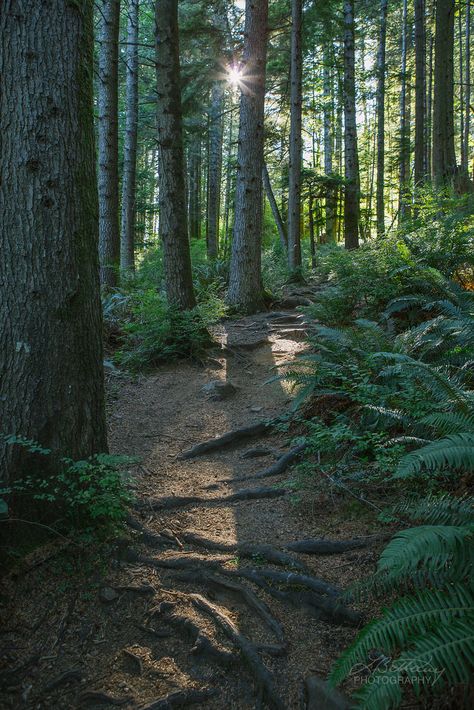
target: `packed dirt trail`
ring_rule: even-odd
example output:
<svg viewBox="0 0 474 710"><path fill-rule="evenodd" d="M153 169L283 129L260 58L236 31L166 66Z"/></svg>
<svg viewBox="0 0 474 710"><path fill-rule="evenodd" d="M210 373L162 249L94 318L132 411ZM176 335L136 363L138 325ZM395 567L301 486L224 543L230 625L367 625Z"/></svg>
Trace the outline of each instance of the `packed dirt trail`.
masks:
<svg viewBox="0 0 474 710"><path fill-rule="evenodd" d="M326 677L335 658L353 637L362 620L359 613L338 601L339 591L361 576L376 557L376 548L362 538L374 531L369 520L342 515L336 498L329 491L301 501L289 483L289 470L283 470L297 455L284 459L279 474L268 468L293 447L297 429L289 432L264 426L226 446L187 457L191 447L230 431L273 420L288 411L293 394L283 381L266 382L276 374L275 367L292 361L305 347L305 322L297 309L284 309L224 323L215 332L216 345L204 364L177 363L136 379L116 373L109 376L111 451L140 456L141 462L133 472L136 500L127 535L110 546L107 559L85 579L59 590L48 559L11 582L12 606L22 598L22 607L10 617L10 665L20 668L20 686L15 686L4 663L6 707L42 708L113 707L152 709L195 706L212 709L346 707L343 699L327 701L319 679ZM353 540L346 548L317 543L315 555L290 551L291 543L313 539L331 541Z"/></svg>

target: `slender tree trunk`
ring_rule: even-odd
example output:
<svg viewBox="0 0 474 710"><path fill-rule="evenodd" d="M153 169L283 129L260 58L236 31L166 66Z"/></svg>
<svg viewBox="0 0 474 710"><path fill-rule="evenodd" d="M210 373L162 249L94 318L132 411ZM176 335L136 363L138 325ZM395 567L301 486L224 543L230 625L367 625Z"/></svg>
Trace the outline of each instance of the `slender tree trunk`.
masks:
<svg viewBox="0 0 474 710"><path fill-rule="evenodd" d="M289 169L288 218L288 263L290 272L297 273L301 268L301 182L302 158L302 0L292 0L291 56L290 75L290 136Z"/></svg>
<svg viewBox="0 0 474 710"><path fill-rule="evenodd" d="M0 182L1 243L0 278L2 301L0 312L0 420L2 433L32 438L58 455L78 459L106 450L102 360L102 330L99 288L98 233L98 211L93 119L93 5L91 0L80 0L74 4L56 0L41 4L34 0L4 0L0 5L0 73L2 77L0 109L0 136L3 178ZM18 446L5 446L0 439L0 472L5 483L34 471L35 461Z"/></svg>
<svg viewBox="0 0 474 710"><path fill-rule="evenodd" d="M192 280L191 262L188 235L182 130L178 19L177 12L178 0L157 0L156 9L156 54L158 103L157 104L160 188L159 197L160 219L160 232L163 245L166 291L169 303L184 309L191 309L195 304Z"/></svg>
<svg viewBox="0 0 474 710"><path fill-rule="evenodd" d="M415 117L415 139L414 180L415 186L422 184L426 178L425 167L425 145L426 97L425 51L426 47L425 34L425 0L415 0Z"/></svg>
<svg viewBox="0 0 474 710"><path fill-rule="evenodd" d="M122 272L134 271L136 200L136 171L137 149L138 109L138 40L139 0L129 0L128 9L127 43L126 56L126 119L124 143L124 155L122 197L121 242L121 248L120 252Z"/></svg>
<svg viewBox="0 0 474 710"><path fill-rule="evenodd" d="M189 149L189 156L188 160L189 166L189 181L188 179L189 195L188 204L189 236L191 240L199 239L201 235L201 141L200 136L192 137Z"/></svg>
<svg viewBox="0 0 474 710"><path fill-rule="evenodd" d="M316 258L315 237L314 218L314 214L313 195L311 189L309 192L308 210L309 226L310 247L311 257L311 265L314 270L316 267Z"/></svg>
<svg viewBox="0 0 474 710"><path fill-rule="evenodd" d="M280 212L279 208L274 195L266 163L264 163L262 175L265 193L269 202L278 232L281 245L285 252L287 248L287 237L284 224Z"/></svg>
<svg viewBox="0 0 474 710"><path fill-rule="evenodd" d="M386 61L386 35L387 13L387 0L381 0L380 5L380 27L379 44L377 58L377 181L376 204L377 236L383 236L385 229L385 208L384 193L385 171L385 87Z"/></svg>
<svg viewBox="0 0 474 710"><path fill-rule="evenodd" d="M407 69L408 25L407 19L408 5L408 0L403 0L402 38L401 59L401 83L400 106L400 145L399 168L399 222L401 223L407 216L408 201L407 197L409 178L409 169L410 146L409 123L407 119L407 86L408 82Z"/></svg>
<svg viewBox="0 0 474 710"><path fill-rule="evenodd" d="M324 48L323 59L323 98L324 102L323 107L324 143L324 171L326 176L331 176L333 172L332 158L333 150L333 137L331 128L332 120L332 91L331 72L330 68L332 56L329 47L326 43ZM332 185L327 188L325 200L326 234L326 242L332 243L336 241L335 224L335 191Z"/></svg>
<svg viewBox="0 0 474 710"><path fill-rule="evenodd" d="M233 130L233 120L234 110L232 104L231 106L229 124L229 132L227 153L226 168L225 197L224 222L224 259L227 259L229 251L230 239L230 231L229 227L230 223L231 201L232 175L232 166Z"/></svg>
<svg viewBox="0 0 474 710"><path fill-rule="evenodd" d="M471 12L471 4L470 0L466 0L465 35L465 110L464 129L463 152L461 160L462 164L462 169L465 174L469 174L469 168L468 164L469 158L469 142L470 138L471 98L471 72L470 49L470 34Z"/></svg>
<svg viewBox="0 0 474 710"><path fill-rule="evenodd" d="M454 143L454 130L453 107L454 94L453 83L454 24L455 8L455 0L437 0L436 15L434 86L433 119L433 174L435 185L439 187L452 182L456 171L456 163Z"/></svg>
<svg viewBox="0 0 474 710"><path fill-rule="evenodd" d="M238 168L235 204L235 212L228 298L230 304L247 312L257 311L263 304L263 289L261 277L261 248L263 213L262 188L264 108L267 41L268 0L248 0L246 4L243 61L243 75L241 83L240 117L237 160Z"/></svg>
<svg viewBox="0 0 474 710"><path fill-rule="evenodd" d="M465 135L464 132L464 121L465 117L464 106L464 60L463 53L464 49L463 44L463 35L462 12L461 6L458 9L458 43L459 53L458 57L459 65L459 126L460 130L459 134L460 138L460 160L461 168L463 168L464 142Z"/></svg>
<svg viewBox="0 0 474 710"><path fill-rule="evenodd" d="M434 49L434 23L435 3L433 2L431 10L429 29L428 71L427 84L426 124L426 153L427 157L426 168L426 176L429 181L432 176L432 137L433 93L433 71Z"/></svg>
<svg viewBox="0 0 474 710"><path fill-rule="evenodd" d="M99 248L101 268L101 283L109 288L117 285L120 260L119 204L118 157L118 45L120 10L120 0L98 0L99 20L98 107L98 159L99 163L98 176L99 211Z"/></svg>
<svg viewBox="0 0 474 710"><path fill-rule="evenodd" d="M208 180L207 221L207 253L210 260L218 257L218 251L220 206L222 173L223 111L224 92L221 82L216 82L212 88L211 97L211 105L209 119L209 147Z"/></svg>
<svg viewBox="0 0 474 710"><path fill-rule="evenodd" d="M344 221L345 245L347 249L357 248L359 244L359 166L357 140L355 78L354 17L354 0L344 0L344 114L345 178Z"/></svg>

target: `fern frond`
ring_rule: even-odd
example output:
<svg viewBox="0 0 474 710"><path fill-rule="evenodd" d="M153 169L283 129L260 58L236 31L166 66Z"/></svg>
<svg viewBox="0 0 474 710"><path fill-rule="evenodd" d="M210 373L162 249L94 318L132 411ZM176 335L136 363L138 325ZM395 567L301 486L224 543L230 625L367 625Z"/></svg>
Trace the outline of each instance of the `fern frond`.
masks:
<svg viewBox="0 0 474 710"><path fill-rule="evenodd" d="M434 590L426 590L411 596L402 597L392 607L384 609L382 617L374 620L365 626L352 644L335 663L329 679L336 686L343 681L359 663L363 663L371 649L376 648L384 654L390 654L395 650L404 647L410 637L421 635L438 626L450 626L455 619L474 615L474 597L473 590L457 583L444 591Z"/></svg>
<svg viewBox="0 0 474 710"><path fill-rule="evenodd" d="M410 477L420 472L422 468L432 471L439 471L447 468L474 471L474 433L457 433L432 442L427 445L408 454L402 458L393 477L398 478L405 478Z"/></svg>
<svg viewBox="0 0 474 710"><path fill-rule="evenodd" d="M420 423L434 428L441 434L450 434L467 432L474 433L474 415L457 412L436 412L438 413L431 414L421 419Z"/></svg>
<svg viewBox="0 0 474 710"><path fill-rule="evenodd" d="M473 524L474 518L474 512L473 499L468 496L456 498L448 494L436 495L431 494L424 499L417 499L402 503L394 507L391 512L395 516L399 515L414 521L422 521L427 524L434 525L448 525L460 526Z"/></svg>

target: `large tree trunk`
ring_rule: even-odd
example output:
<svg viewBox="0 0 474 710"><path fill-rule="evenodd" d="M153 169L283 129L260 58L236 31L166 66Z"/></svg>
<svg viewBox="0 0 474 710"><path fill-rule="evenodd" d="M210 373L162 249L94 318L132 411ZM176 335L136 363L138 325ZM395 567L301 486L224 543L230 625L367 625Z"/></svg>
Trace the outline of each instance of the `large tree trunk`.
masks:
<svg viewBox="0 0 474 710"><path fill-rule="evenodd" d="M426 178L425 161L425 140L426 134L425 130L426 112L426 92L425 51L426 47L425 34L425 0L415 0L414 10L415 8L415 146L414 169L414 180L415 186L422 184Z"/></svg>
<svg viewBox="0 0 474 710"><path fill-rule="evenodd" d="M471 117L471 84L470 86L471 76L470 44L471 0L466 0L465 33L465 74L464 78L465 84L465 110L464 129L463 152L461 158L461 166L465 174L468 174L469 170L468 162L469 158L470 119Z"/></svg>
<svg viewBox="0 0 474 710"><path fill-rule="evenodd" d="M39 3L35 0L4 0L0 5L0 73L2 77L0 109L0 137L3 175L0 184L1 240L0 280L2 295L0 314L0 419L2 432L34 439L57 454L79 459L107 449L103 389L101 311L99 294L98 225L92 94L93 58L93 5L91 0L66 3L62 0ZM21 448L6 446L0 440L0 469L4 480L11 482L32 470Z"/></svg>
<svg viewBox="0 0 474 710"><path fill-rule="evenodd" d="M333 172L333 166L332 162L333 152L333 134L331 128L333 118L331 69L332 57L332 52L330 52L329 45L325 44L323 55L323 97L324 101L323 108L324 136L324 170L326 176L331 176ZM335 216L336 201L335 198L335 190L333 186L329 186L326 191L325 204L325 213L326 233L325 240L330 243L335 242L336 238L335 225L336 227Z"/></svg>
<svg viewBox="0 0 474 710"><path fill-rule="evenodd" d="M125 272L134 270L135 219L137 140L138 114L138 40L139 0L129 0L128 11L127 43L126 56L126 120L124 142L124 154L122 198L121 247L121 270Z"/></svg>
<svg viewBox="0 0 474 710"><path fill-rule="evenodd" d="M433 176L435 185L439 187L452 182L456 169L456 163L454 143L453 94L453 65L455 0L437 0L436 13L434 87L433 114Z"/></svg>
<svg viewBox="0 0 474 710"><path fill-rule="evenodd" d="M379 43L377 57L377 180L376 203L377 236L383 236L385 229L385 203L384 199L385 163L385 85L386 63L386 35L387 13L387 0L381 0L380 7L380 26Z"/></svg>
<svg viewBox="0 0 474 710"><path fill-rule="evenodd" d="M408 25L407 19L408 7L408 0L403 0L402 33L401 62L401 83L400 106L400 143L399 166L399 221L401 222L409 216L409 196L408 192L409 188L410 170L410 124L408 118L409 102L407 92L407 87L409 84L409 78L407 74Z"/></svg>
<svg viewBox="0 0 474 710"><path fill-rule="evenodd" d="M302 0L292 0L291 56L290 77L290 134L289 157L288 227L288 264L290 271L297 275L301 268L301 185L302 157Z"/></svg>
<svg viewBox="0 0 474 710"><path fill-rule="evenodd" d="M354 15L354 0L344 0L344 117L345 175L344 224L345 248L350 249L357 248L359 244L359 167L357 139L355 78Z"/></svg>
<svg viewBox="0 0 474 710"><path fill-rule="evenodd" d="M211 260L217 258L218 254L219 226L221 195L222 163L223 125L223 114L224 92L221 82L216 82L212 88L209 121L209 146L207 220L207 254Z"/></svg>
<svg viewBox="0 0 474 710"><path fill-rule="evenodd" d="M230 280L228 298L230 305L237 307L246 312L257 311L263 304L263 289L261 277L261 248L263 209L262 196L262 173L263 163L265 76L266 71L268 0L247 0L246 8L243 61L243 75L241 83L240 117L237 160L238 170L236 190L233 238L230 268Z"/></svg>
<svg viewBox="0 0 474 710"><path fill-rule="evenodd" d="M98 154L99 230L99 246L101 269L101 282L106 286L112 287L117 285L120 260L119 205L118 159L118 44L120 9L120 0L98 0L99 31L98 100Z"/></svg>
<svg viewBox="0 0 474 710"><path fill-rule="evenodd" d="M163 245L166 291L169 303L183 309L193 308L195 304L193 288L187 223L182 126L178 23L177 10L178 0L157 0L156 9L156 57L158 102L157 106L160 186L159 193L160 223L160 233Z"/></svg>
<svg viewBox="0 0 474 710"><path fill-rule="evenodd" d="M266 163L264 163L263 168L262 175L265 193L269 202L278 232L281 245L285 252L287 248L287 235L285 231L285 227L283 222L277 202L274 195Z"/></svg>

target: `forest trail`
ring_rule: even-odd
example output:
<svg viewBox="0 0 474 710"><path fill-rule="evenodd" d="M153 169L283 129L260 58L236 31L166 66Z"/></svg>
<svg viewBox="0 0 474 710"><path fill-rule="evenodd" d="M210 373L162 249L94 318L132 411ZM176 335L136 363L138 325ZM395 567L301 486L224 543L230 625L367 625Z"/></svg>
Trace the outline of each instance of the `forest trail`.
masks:
<svg viewBox="0 0 474 710"><path fill-rule="evenodd" d="M83 569L84 580L77 580L77 571L66 574L54 555L12 583L12 596L25 601L12 622L11 645L13 657L26 663L19 687L10 689L11 708L106 708L116 706L154 710L192 705L213 709L346 707L324 703L315 677L325 678L335 658L354 636L361 619L354 611L337 607L337 592L363 574L377 557L375 545L331 555L289 553L287 544L311 538L344 540L373 533L370 521L360 515L341 514L337 497L329 493L297 504L286 473L240 481L265 470L290 448L295 432L270 431L194 458L179 458L193 445L255 422L274 419L288 410L292 395L284 381L267 382L275 373L274 366L289 363L304 349L305 322L298 310L283 308L277 313L266 313L225 323L215 331L216 346L204 365L180 362L160 369L148 377L109 376L109 436L112 452L141 456L134 479L137 501L131 522L131 537L113 546L101 569ZM235 389L218 402L203 388L211 382L233 383ZM310 678L310 701L303 700L305 683Z"/></svg>

